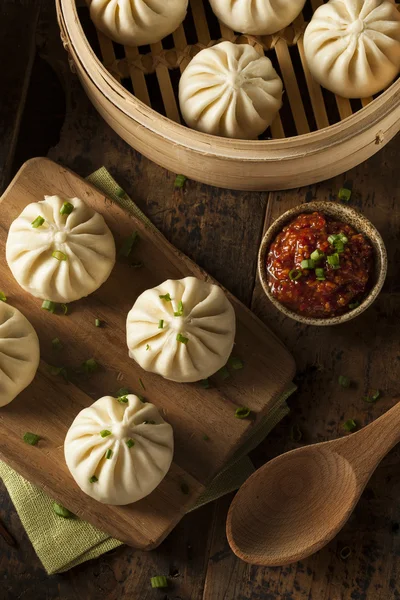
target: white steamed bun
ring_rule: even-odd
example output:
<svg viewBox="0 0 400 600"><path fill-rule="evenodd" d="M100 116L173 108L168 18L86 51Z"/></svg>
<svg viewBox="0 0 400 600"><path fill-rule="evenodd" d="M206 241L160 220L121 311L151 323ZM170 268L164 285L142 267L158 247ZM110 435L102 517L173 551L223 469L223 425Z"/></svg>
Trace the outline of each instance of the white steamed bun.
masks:
<svg viewBox="0 0 400 600"><path fill-rule="evenodd" d="M6 246L6 259L15 278L21 287L36 297L62 303L72 302L90 294L100 287L108 278L115 263L115 244L112 234L101 215L77 198L63 198L59 196L46 196L44 201L29 204L11 225ZM60 213L65 201L73 206L72 212L66 216ZM44 219L43 224L37 227L32 226L38 216Z"/></svg>
<svg viewBox="0 0 400 600"><path fill-rule="evenodd" d="M235 334L235 315L233 307L220 287L200 280L194 277L187 277L180 280L168 280L156 287L145 291L137 299L127 318L127 342L130 356L145 370L159 374L168 379L179 382L193 382L207 378L225 365L232 350Z"/></svg>
<svg viewBox="0 0 400 600"><path fill-rule="evenodd" d="M170 467L173 455L173 431L171 426L162 419L157 408L152 404L142 402L136 395L128 395L121 398L103 397L81 411L74 420L65 438L64 451L67 465L78 486L87 494L99 502L112 505L125 505L138 501L151 493L164 478Z"/></svg>
<svg viewBox="0 0 400 600"><path fill-rule="evenodd" d="M370 96L385 88L398 74L400 67L400 16L392 0L331 0L317 9L305 32L304 39L305 54L310 71L315 79L324 87L341 96L351 98L361 98Z"/></svg>
<svg viewBox="0 0 400 600"><path fill-rule="evenodd" d="M259 54L254 48L247 44L237 45L230 42L222 42L198 53L188 65L181 77L179 87L179 98L181 111L185 121L189 127L206 133L233 138L250 139L257 138L272 122L282 104L282 82L268 58Z"/></svg>
<svg viewBox="0 0 400 600"><path fill-rule="evenodd" d="M0 407L7 405L32 382L38 368L40 357L39 343L37 335L32 325L20 311L6 303L0 301Z"/></svg>

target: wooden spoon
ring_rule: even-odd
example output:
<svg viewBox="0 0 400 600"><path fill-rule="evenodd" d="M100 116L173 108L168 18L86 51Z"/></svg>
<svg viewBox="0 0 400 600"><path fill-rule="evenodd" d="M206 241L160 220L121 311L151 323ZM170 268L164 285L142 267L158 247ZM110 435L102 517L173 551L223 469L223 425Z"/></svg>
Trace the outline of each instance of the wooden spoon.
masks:
<svg viewBox="0 0 400 600"><path fill-rule="evenodd" d="M400 401L385 414L360 431L339 439L299 448L277 457L255 472L240 489L232 503L227 517L227 537L232 550L241 559L252 564L267 566L282 566L302 559L316 552L328 543L340 530L347 521L368 481L379 463L392 447L400 441Z"/></svg>

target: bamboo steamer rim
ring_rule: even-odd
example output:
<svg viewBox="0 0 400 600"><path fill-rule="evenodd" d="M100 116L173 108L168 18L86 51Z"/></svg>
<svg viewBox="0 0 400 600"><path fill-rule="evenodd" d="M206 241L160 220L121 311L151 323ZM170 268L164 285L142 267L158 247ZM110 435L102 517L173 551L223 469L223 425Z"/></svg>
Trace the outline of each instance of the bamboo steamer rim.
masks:
<svg viewBox="0 0 400 600"><path fill-rule="evenodd" d="M245 140L220 137L196 131L173 121L148 106L125 89L108 71L95 54L84 32L77 12L75 0L56 0L56 8L64 47L75 55L83 68L98 90L103 95L116 107L135 122L153 133L166 139L176 146L182 146L182 149L215 156L224 160L261 161L291 160L304 154L311 155L326 151L353 138L359 134L377 126L376 135L383 133L379 129L380 122L391 113L400 108L400 77L376 99L355 113L328 127L304 134L272 140Z"/></svg>

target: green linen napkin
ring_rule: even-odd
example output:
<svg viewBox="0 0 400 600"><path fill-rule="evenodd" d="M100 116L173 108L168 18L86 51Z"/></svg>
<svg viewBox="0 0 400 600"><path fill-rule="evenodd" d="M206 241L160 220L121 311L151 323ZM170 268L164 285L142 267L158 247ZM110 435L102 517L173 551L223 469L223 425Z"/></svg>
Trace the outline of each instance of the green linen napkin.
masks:
<svg viewBox="0 0 400 600"><path fill-rule="evenodd" d="M32 544L47 573L51 574L64 572L81 563L94 558L123 544L86 522L79 519L64 519L56 515L52 508L53 500L37 487L31 484L7 465L0 461L0 475L8 491L23 525ZM253 465L247 454L260 443L289 411L285 400L297 389L295 385L291 384L268 415L253 428L250 435L222 472L218 474L198 500L193 510L226 494L239 488L254 471ZM143 220L150 228L154 226L111 176L103 166L86 179L137 217Z"/></svg>

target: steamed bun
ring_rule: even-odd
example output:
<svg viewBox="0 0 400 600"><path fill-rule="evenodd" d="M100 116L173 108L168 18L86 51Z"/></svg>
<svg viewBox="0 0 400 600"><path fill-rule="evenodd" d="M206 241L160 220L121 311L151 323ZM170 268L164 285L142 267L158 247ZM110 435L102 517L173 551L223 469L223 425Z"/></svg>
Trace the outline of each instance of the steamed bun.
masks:
<svg viewBox="0 0 400 600"><path fill-rule="evenodd" d="M29 204L10 226L6 247L6 259L13 274L20 286L34 296L55 302L68 303L89 295L101 286L109 276L115 263L115 244L112 234L101 215L88 206L78 198L63 198L59 196L46 196L44 201ZM70 203L71 214L61 214L65 202ZM41 219L39 227L33 226L38 217Z"/></svg>
<svg viewBox="0 0 400 600"><path fill-rule="evenodd" d="M32 325L20 311L6 303L0 301L0 407L7 405L32 382L38 368L40 357L39 343L37 335Z"/></svg>
<svg viewBox="0 0 400 600"><path fill-rule="evenodd" d="M180 280L168 280L156 287L145 291L137 299L127 318L127 342L130 356L145 370L159 374L168 379L179 382L192 382L207 378L225 365L232 350L235 334L235 316L234 309L221 288L193 277L187 277Z"/></svg>
<svg viewBox="0 0 400 600"><path fill-rule="evenodd" d="M341 96L349 98L361 98L370 96L378 92L391 83L400 70L400 16L392 0L331 0L316 10L305 32L304 39L305 54L311 74L325 88Z"/></svg>
<svg viewBox="0 0 400 600"><path fill-rule="evenodd" d="M173 431L171 426L162 419L157 408L152 404L142 402L136 395L128 395L121 398L106 396L101 398L80 412L73 422L65 438L64 452L67 465L78 486L87 494L99 502L112 505L125 505L138 501L152 492L162 480L170 468L173 455Z"/></svg>

